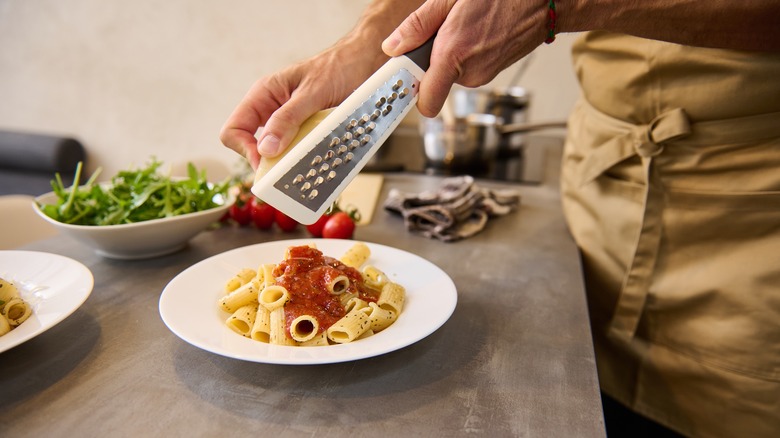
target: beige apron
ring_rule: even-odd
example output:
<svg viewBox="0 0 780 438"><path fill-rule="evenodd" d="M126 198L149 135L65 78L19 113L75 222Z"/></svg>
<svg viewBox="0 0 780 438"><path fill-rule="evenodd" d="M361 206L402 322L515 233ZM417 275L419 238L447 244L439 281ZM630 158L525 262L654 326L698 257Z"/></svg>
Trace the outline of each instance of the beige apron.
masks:
<svg viewBox="0 0 780 438"><path fill-rule="evenodd" d="M690 47L601 32L586 34L574 47L575 65L584 95L571 117L563 165L562 182L564 209L573 235L582 251L601 389L634 410L684 434L694 436L780 436L780 56Z"/></svg>

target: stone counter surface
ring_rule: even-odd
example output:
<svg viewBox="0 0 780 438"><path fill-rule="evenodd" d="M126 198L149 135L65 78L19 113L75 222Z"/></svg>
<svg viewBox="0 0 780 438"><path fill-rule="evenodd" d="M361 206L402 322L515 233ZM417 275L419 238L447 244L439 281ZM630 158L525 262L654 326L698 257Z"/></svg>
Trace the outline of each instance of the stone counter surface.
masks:
<svg viewBox="0 0 780 438"><path fill-rule="evenodd" d="M182 252L149 260L123 261L104 259L70 238L59 236L22 248L59 254L78 260L91 269L96 282L91 296L79 310L49 331L0 355L0 436L114 436L411 437L494 436L587 437L605 435L580 265L576 248L565 226L556 189L547 185L535 187L478 182L490 187L514 187L522 192L522 204L518 212L490 221L484 232L464 241L448 244L407 233L401 218L383 210L381 205L391 187L410 192L437 188L441 178L406 174L387 174L373 223L357 229L355 239L379 243L420 255L443 269L455 281L459 302L450 320L428 337L406 348L373 358L339 364L296 366L259 364L219 356L191 346L170 332L159 317L158 302L162 290L171 279L194 263L227 250L264 241L307 237L303 228L292 234L228 227L199 234Z"/></svg>

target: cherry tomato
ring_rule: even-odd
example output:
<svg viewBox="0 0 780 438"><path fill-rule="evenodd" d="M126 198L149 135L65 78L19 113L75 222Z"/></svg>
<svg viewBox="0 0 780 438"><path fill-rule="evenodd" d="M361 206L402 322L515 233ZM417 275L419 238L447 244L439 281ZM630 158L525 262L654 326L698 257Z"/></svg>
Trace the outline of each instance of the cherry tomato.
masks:
<svg viewBox="0 0 780 438"><path fill-rule="evenodd" d="M356 226L355 222L350 215L342 211L340 211L332 215L325 224L322 231L322 237L327 238L331 238L348 239L352 238Z"/></svg>
<svg viewBox="0 0 780 438"><path fill-rule="evenodd" d="M306 227L310 234L314 237L322 237L324 227L327 221L330 219L331 215L325 214L319 218L315 223L307 226Z"/></svg>
<svg viewBox="0 0 780 438"><path fill-rule="evenodd" d="M275 213L275 220L280 229L286 232L291 232L295 230L298 226L298 222L281 212L278 209Z"/></svg>
<svg viewBox="0 0 780 438"><path fill-rule="evenodd" d="M262 229L269 229L272 227L275 220L276 209L270 205L256 198L252 198L250 210L252 220L257 228Z"/></svg>
<svg viewBox="0 0 780 438"><path fill-rule="evenodd" d="M239 200L234 204L230 206L230 218L234 220L238 224L242 226L249 225L250 222L252 222L252 214L249 210L250 206L249 202Z"/></svg>

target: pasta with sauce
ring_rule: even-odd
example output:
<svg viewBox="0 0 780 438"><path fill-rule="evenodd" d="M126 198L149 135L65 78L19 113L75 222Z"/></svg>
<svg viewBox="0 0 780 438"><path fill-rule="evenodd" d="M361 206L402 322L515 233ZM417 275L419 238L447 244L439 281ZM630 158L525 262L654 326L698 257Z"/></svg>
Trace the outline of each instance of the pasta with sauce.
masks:
<svg viewBox="0 0 780 438"><path fill-rule="evenodd" d="M370 336L387 328L395 322L402 310L405 299L405 287L392 281L377 267L368 265L359 270L369 258L370 250L365 243L356 243L339 259L324 255L315 245L289 246L279 264L262 264L257 270L243 269L229 279L217 304L218 308L229 315L225 320L225 325L238 334L257 341L271 344L295 346L324 346L350 342Z"/></svg>
<svg viewBox="0 0 780 438"><path fill-rule="evenodd" d="M13 283L0 278L0 336L4 335L18 326L30 317L32 313L32 309L29 303L22 299L20 293Z"/></svg>

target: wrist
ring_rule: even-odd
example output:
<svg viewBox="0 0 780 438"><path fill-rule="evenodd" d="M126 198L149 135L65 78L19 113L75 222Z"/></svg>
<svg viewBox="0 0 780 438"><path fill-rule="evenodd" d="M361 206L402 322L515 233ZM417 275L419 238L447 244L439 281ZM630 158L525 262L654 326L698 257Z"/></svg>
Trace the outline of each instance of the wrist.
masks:
<svg viewBox="0 0 780 438"><path fill-rule="evenodd" d="M389 59L382 49L382 43L401 23L423 4L425 0L372 0L370 7L366 9L355 28L348 34L347 38L358 47L362 48L364 57L370 56L373 61L373 67L378 68Z"/></svg>
<svg viewBox="0 0 780 438"><path fill-rule="evenodd" d="M371 71L375 70L385 63L390 58L381 50L381 43L392 30L388 30L386 35L383 29L378 28L371 24L365 25L361 24L346 35L342 39L341 43L349 47L349 52L353 56L357 57L370 64Z"/></svg>
<svg viewBox="0 0 780 438"><path fill-rule="evenodd" d="M557 33L569 33L590 30L594 28L593 18L587 7L585 7L586 0L555 0L557 17Z"/></svg>

